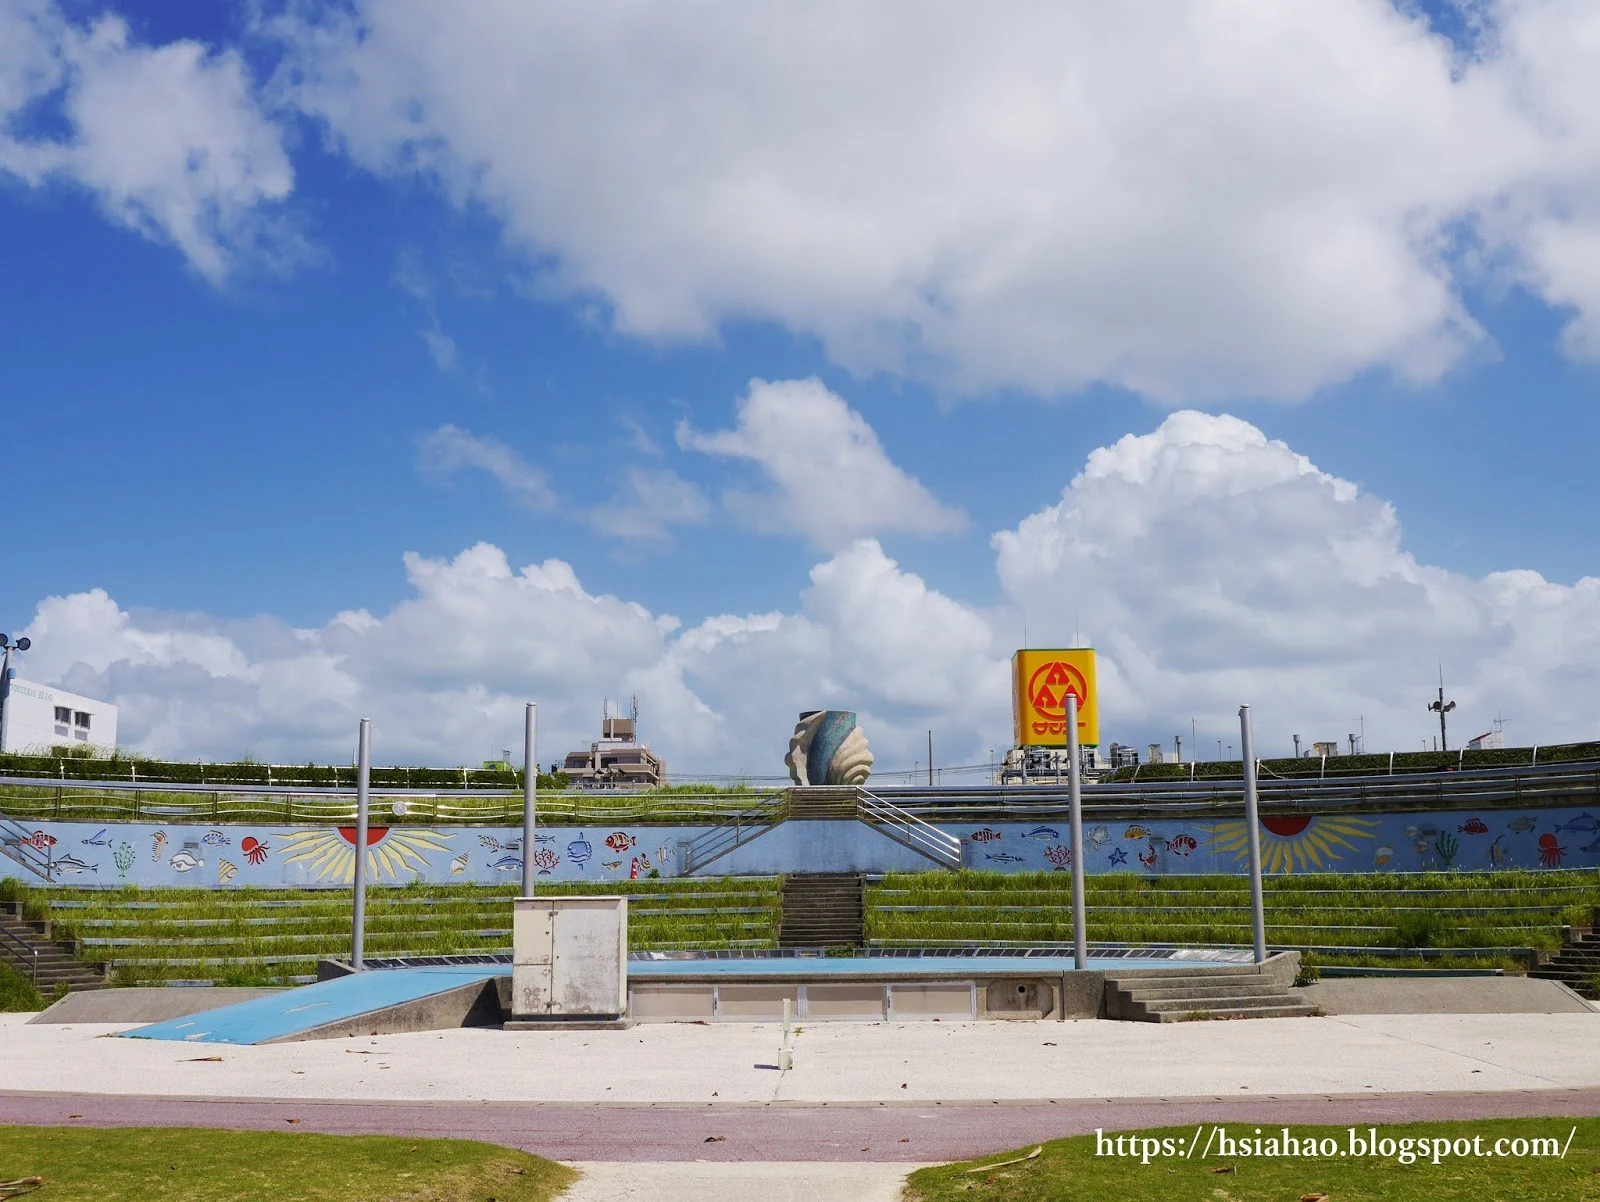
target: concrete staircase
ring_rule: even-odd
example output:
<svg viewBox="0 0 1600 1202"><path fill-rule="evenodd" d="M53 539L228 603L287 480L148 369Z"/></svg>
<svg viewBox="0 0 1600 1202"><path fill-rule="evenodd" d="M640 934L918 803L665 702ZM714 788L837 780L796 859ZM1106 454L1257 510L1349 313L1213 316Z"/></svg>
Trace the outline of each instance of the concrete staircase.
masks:
<svg viewBox="0 0 1600 1202"><path fill-rule="evenodd" d="M864 942L864 877L858 874L792 874L783 878L781 901L782 908L778 942L781 948L807 948L837 946L861 946Z"/></svg>
<svg viewBox="0 0 1600 1202"><path fill-rule="evenodd" d="M49 923L21 919L16 903L0 903L0 961L14 968L33 983L48 998L61 984L72 990L104 988L108 984L102 968L81 962L74 957L76 946L72 941L54 941L49 938Z"/></svg>
<svg viewBox="0 0 1600 1202"><path fill-rule="evenodd" d="M1569 932L1562 948L1549 960L1532 969L1528 975L1534 978L1559 981L1589 1000L1600 1000L1600 935L1592 928L1588 931ZM1600 909L1595 914L1596 926L1600 928Z"/></svg>
<svg viewBox="0 0 1600 1202"><path fill-rule="evenodd" d="M1106 1017L1128 1021L1171 1022L1205 1019L1265 1018L1309 1016L1316 1013L1316 1008L1295 998L1287 986L1274 977L1247 969L1179 969L1151 971L1146 975L1107 978Z"/></svg>
<svg viewBox="0 0 1600 1202"><path fill-rule="evenodd" d="M789 819L838 820L852 820L858 817L858 790L852 786L805 786L792 788L788 794L788 815Z"/></svg>

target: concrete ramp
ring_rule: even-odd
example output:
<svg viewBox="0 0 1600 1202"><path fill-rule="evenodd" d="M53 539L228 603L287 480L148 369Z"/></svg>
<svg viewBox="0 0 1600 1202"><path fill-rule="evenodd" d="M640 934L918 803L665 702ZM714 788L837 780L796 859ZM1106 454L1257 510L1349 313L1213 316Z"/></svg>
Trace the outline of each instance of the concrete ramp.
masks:
<svg viewBox="0 0 1600 1202"><path fill-rule="evenodd" d="M242 1002L286 993L284 988L215 987L158 987L127 987L71 992L29 1020L30 1024L125 1023L153 1023L214 1010Z"/></svg>
<svg viewBox="0 0 1600 1202"><path fill-rule="evenodd" d="M496 1024L501 1021L500 978L509 978L510 966L478 965L467 967L435 967L377 970L357 973L246 1001L204 1013L175 1018L120 1033L123 1037L241 1045L267 1044L353 1035L387 1034Z"/></svg>

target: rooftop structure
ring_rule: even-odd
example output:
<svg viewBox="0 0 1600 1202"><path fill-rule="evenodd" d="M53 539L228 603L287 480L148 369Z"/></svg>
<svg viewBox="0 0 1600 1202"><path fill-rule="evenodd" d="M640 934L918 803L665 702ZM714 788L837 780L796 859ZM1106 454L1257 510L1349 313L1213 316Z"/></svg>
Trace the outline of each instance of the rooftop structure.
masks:
<svg viewBox="0 0 1600 1202"><path fill-rule="evenodd" d="M665 762L637 739L637 707L635 703L629 717L613 717L603 710L601 739L590 744L589 749L570 752L558 768L576 784L643 787L659 786L666 783Z"/></svg>

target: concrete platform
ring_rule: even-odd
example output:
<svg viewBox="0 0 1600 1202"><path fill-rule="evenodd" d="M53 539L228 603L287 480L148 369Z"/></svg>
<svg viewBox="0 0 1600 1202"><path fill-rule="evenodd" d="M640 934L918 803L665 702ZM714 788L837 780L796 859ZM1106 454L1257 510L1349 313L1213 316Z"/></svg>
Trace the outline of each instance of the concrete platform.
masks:
<svg viewBox="0 0 1600 1202"><path fill-rule="evenodd" d="M1332 978L1292 991L1328 1015L1387 1014L1543 1014L1586 1013L1598 1008L1558 982L1518 976L1496 977Z"/></svg>
<svg viewBox="0 0 1600 1202"><path fill-rule="evenodd" d="M1564 1014L1384 1015L1157 1024L1077 1020L868 1023L837 1021L802 1025L795 1039L793 1069L777 1070L780 1030L775 1024L645 1024L620 1032L514 1032L468 1029L265 1045L197 1048L167 1041L101 1038L125 1027L29 1025L22 1016L0 1015L0 1059L4 1090L221 1098L673 1105L1007 1102L1066 1099L1352 1095L1430 1091L1548 1091L1600 1088L1600 1012Z"/></svg>
<svg viewBox="0 0 1600 1202"><path fill-rule="evenodd" d="M151 1023L203 1013L242 1002L285 993L285 988L209 987L124 987L70 993L28 1021L35 1024L109 1023Z"/></svg>
<svg viewBox="0 0 1600 1202"><path fill-rule="evenodd" d="M758 1162L704 1163L678 1162L573 1162L583 1177L560 1196L561 1202L748 1202L755 1198L763 1202L899 1202L906 1176L921 1165L901 1163Z"/></svg>

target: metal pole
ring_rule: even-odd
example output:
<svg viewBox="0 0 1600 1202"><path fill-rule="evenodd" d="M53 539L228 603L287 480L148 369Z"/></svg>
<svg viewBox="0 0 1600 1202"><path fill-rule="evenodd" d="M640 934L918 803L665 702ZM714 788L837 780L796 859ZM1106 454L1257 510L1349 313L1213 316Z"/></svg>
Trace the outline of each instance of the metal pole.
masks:
<svg viewBox="0 0 1600 1202"><path fill-rule="evenodd" d="M1247 833L1255 962L1259 964L1266 960L1264 908L1258 805L1257 767L1253 752L1253 733L1249 705L1242 705L1239 710L1243 761L1245 817Z"/></svg>
<svg viewBox="0 0 1600 1202"><path fill-rule="evenodd" d="M361 719L359 727L358 751L356 836L355 841L353 931L351 964L355 971L363 970L366 890L366 870L369 806L370 758L370 719Z"/></svg>
<svg viewBox="0 0 1600 1202"><path fill-rule="evenodd" d="M535 888L535 868L533 856L535 850L537 769L536 746L536 703L528 703L525 708L525 771L522 855L523 866L522 893L524 897L533 897Z"/></svg>
<svg viewBox="0 0 1600 1202"><path fill-rule="evenodd" d="M1080 971L1087 970L1087 954L1084 869L1078 727L1078 705L1076 696L1069 693L1066 699L1066 720L1069 761L1069 835L1070 839L1074 950L1075 968Z"/></svg>

